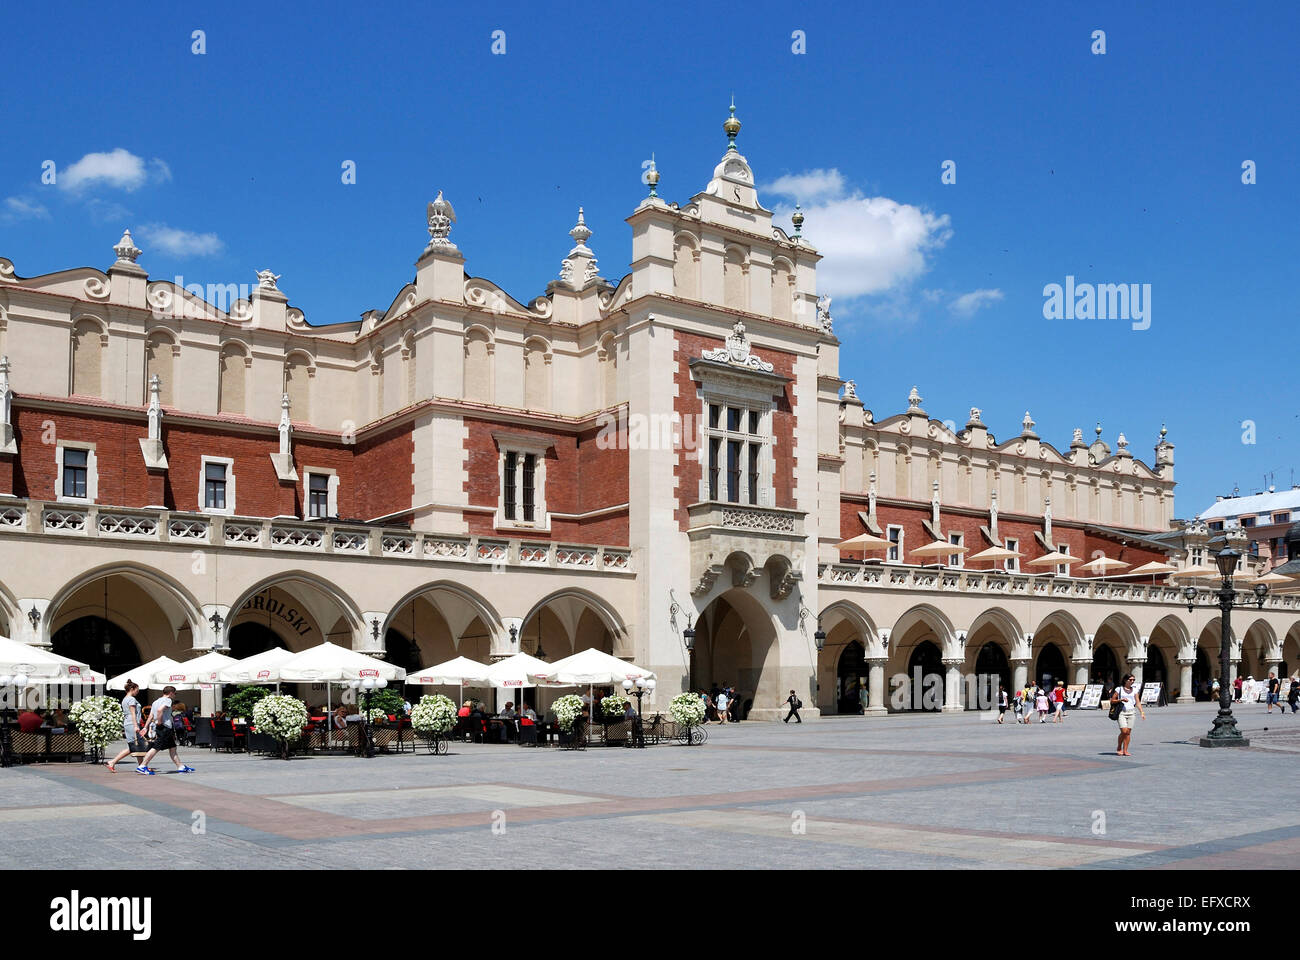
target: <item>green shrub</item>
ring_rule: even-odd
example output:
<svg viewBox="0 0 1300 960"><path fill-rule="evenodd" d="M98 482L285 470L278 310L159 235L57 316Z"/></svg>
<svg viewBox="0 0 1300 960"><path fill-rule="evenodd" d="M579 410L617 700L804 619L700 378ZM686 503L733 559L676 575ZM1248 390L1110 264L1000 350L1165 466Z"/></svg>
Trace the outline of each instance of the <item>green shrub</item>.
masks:
<svg viewBox="0 0 1300 960"><path fill-rule="evenodd" d="M253 709L257 702L270 694L268 687L257 685L243 685L233 694L224 700L224 709L228 717L237 718L251 718Z"/></svg>

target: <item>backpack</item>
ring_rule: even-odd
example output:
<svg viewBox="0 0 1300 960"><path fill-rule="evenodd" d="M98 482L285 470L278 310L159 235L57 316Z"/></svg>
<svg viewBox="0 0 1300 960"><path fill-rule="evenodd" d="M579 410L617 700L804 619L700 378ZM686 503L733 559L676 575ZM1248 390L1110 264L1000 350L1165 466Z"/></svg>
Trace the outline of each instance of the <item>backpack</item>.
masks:
<svg viewBox="0 0 1300 960"><path fill-rule="evenodd" d="M803 703L801 699L796 696L794 706L796 710L802 709Z"/></svg>

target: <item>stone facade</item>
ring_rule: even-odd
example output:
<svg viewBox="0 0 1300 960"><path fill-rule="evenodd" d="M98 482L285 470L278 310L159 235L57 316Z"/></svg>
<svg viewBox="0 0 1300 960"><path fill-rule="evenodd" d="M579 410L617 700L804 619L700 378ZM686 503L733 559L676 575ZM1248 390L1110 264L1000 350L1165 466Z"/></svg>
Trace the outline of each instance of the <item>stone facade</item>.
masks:
<svg viewBox="0 0 1300 960"><path fill-rule="evenodd" d="M1160 582L1081 579L1082 563L1103 555L1129 564L1190 561L1165 539L1173 514L1173 448L1162 431L1150 466L1135 458L1123 436L1055 447L1039 438L1027 412L1020 435L998 443L973 409L964 426L930 417L917 390L903 412L878 419L841 376L829 300L816 294L817 250L796 230L788 234L761 204L731 118L728 148L703 191L678 205L651 193L627 218L632 234L631 270L616 283L601 278L582 210L557 279L526 303L466 271L451 204L440 195L427 209L429 236L410 283L358 322L311 325L267 270L247 286L197 290L150 278L128 233L113 265L24 278L4 259L0 271L0 629L77 655L93 636L108 667L215 647L246 653L272 642L299 649L327 638L415 665L463 654L484 659L543 648L550 659L593 645L657 671L659 708L679 689L734 683L751 718L774 718L792 688L806 702L805 717L845 709L849 686L867 685L872 712L887 708L892 688L918 664L943 676L945 709L974 706L962 678L986 670L1019 682L1030 672L1078 679L1157 662L1163 683L1189 697L1199 656L1217 657L1217 623L1204 605L1190 615L1177 588ZM1240 657L1252 670L1300 663L1300 598L1277 592L1238 622ZM970 553L1015 544L1013 567L912 556L917 546L951 538ZM864 532L896 541L885 563L852 562L835 544ZM1058 569L1032 566L1033 559L1060 549L1079 559Z"/></svg>

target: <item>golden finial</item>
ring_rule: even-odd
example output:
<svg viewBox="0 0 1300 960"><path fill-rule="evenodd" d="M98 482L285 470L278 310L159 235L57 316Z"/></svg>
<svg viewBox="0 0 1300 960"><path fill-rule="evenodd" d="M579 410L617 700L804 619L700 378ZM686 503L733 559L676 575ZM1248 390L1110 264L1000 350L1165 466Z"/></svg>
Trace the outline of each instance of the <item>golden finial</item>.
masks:
<svg viewBox="0 0 1300 960"><path fill-rule="evenodd" d="M734 95L733 93L730 108L730 114L728 118L724 123L724 130L726 133L729 141L728 150L733 151L736 149L735 144L735 140L741 128L741 122L735 118L735 108Z"/></svg>

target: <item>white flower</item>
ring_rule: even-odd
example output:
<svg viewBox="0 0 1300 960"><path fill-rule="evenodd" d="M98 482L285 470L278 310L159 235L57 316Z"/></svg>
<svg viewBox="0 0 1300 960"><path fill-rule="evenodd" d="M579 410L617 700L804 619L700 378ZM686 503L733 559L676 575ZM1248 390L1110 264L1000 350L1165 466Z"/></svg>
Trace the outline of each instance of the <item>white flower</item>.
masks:
<svg viewBox="0 0 1300 960"><path fill-rule="evenodd" d="M669 711L675 722L684 726L692 726L699 725L704 719L705 711L704 704L696 693L686 692L676 696L670 701Z"/></svg>
<svg viewBox="0 0 1300 960"><path fill-rule="evenodd" d="M86 744L100 749L122 737L124 717L120 702L109 696L92 696L78 702L69 710L69 720L78 730Z"/></svg>
<svg viewBox="0 0 1300 960"><path fill-rule="evenodd" d="M253 723L258 732L266 734L286 744L294 742L301 738L303 729L309 721L307 709L303 702L291 696L279 694L272 694L261 699L254 706L252 712Z"/></svg>
<svg viewBox="0 0 1300 960"><path fill-rule="evenodd" d="M419 733L428 735L439 736L449 731L455 724L457 717L456 705L447 697L440 694L424 695L411 711L410 715L413 728Z"/></svg>
<svg viewBox="0 0 1300 960"><path fill-rule="evenodd" d="M559 698L551 705L560 727L565 732L570 734L573 730L575 721L580 716L583 706L581 696L571 694Z"/></svg>
<svg viewBox="0 0 1300 960"><path fill-rule="evenodd" d="M616 694L601 698L600 704L603 714L608 717L623 717L628 701Z"/></svg>

